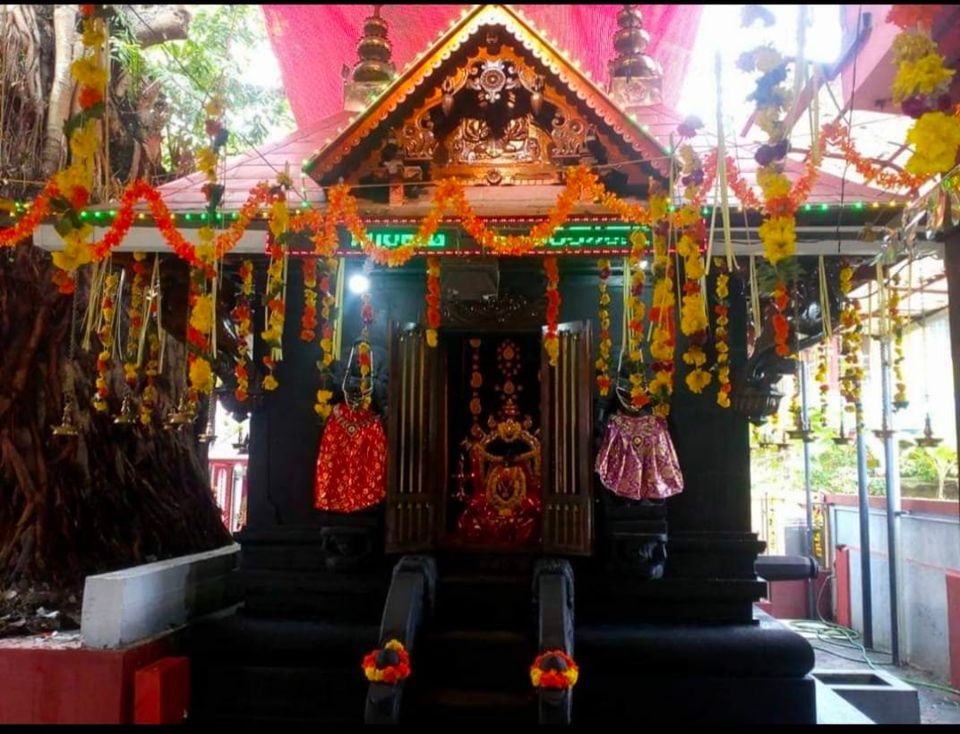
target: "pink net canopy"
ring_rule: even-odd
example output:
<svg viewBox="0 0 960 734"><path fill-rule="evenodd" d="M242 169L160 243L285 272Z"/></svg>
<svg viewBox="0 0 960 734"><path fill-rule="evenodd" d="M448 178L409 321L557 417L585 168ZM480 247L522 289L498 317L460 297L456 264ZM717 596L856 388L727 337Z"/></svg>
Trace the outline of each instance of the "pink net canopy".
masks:
<svg viewBox="0 0 960 734"><path fill-rule="evenodd" d="M356 44L362 32L363 20L372 13L372 5L262 5L267 29L282 72L284 83L296 121L303 128L342 109L342 65L353 66L357 59ZM557 48L562 49L605 85L608 78L607 64L614 57L613 38L617 27L616 16L623 5L520 5L516 6ZM646 52L660 62L664 69L664 103L670 107L677 101L701 15L702 5L640 5L651 41ZM385 5L380 14L389 24L389 36L393 49L393 61L398 70L432 44L467 5Z"/></svg>

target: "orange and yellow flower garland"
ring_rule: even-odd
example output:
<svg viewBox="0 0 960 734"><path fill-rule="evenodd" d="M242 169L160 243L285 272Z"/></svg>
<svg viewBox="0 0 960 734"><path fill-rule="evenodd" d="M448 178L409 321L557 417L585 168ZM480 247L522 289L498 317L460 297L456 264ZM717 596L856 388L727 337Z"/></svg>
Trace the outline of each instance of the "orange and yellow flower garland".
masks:
<svg viewBox="0 0 960 734"><path fill-rule="evenodd" d="M649 402L653 402L653 414L665 418L669 413L673 390L675 342L676 344L674 313L676 302L673 285L673 265L668 246L669 224L667 213L667 197L656 181L651 181L649 195L653 234L653 261L652 266L654 282L650 320L653 326L649 347L652 363L653 376L646 387Z"/></svg>
<svg viewBox="0 0 960 734"><path fill-rule="evenodd" d="M96 411L103 413L108 409L107 398L109 394L109 387L108 380L114 342L114 321L116 313L115 300L120 278L113 272L108 272L105 278L101 299L101 325L98 333L101 346L96 365L98 375L95 383L96 387L92 402Z"/></svg>
<svg viewBox="0 0 960 734"><path fill-rule="evenodd" d="M579 675L579 668L573 658L560 649L546 651L535 658L529 672L532 685L536 688L562 690L571 688L577 683Z"/></svg>
<svg viewBox="0 0 960 734"><path fill-rule="evenodd" d="M544 348L548 356L548 361L551 366L556 366L559 354L558 324L561 299L558 288L559 282L559 271L556 257L548 256L543 258L543 266L547 278L546 293L547 300L546 315L546 334L544 340Z"/></svg>
<svg viewBox="0 0 960 734"><path fill-rule="evenodd" d="M863 370L860 364L862 325L859 301L848 296L852 289L853 267L848 261L843 260L839 275L839 288L845 302L841 313L841 325L843 329L841 336L841 355L843 359L843 369L841 378L840 391L847 403L847 411L853 411L860 400Z"/></svg>
<svg viewBox="0 0 960 734"><path fill-rule="evenodd" d="M612 345L612 340L610 334L610 319L609 306L611 299L608 290L608 280L610 273L610 261L606 259L599 259L597 263L598 273L598 320L599 324L598 345L598 357L595 363L596 373L596 380L600 396L604 397L608 395L611 384L609 373L609 367Z"/></svg>
<svg viewBox="0 0 960 734"><path fill-rule="evenodd" d="M815 379L818 383L819 389L819 405L821 413L820 422L821 427L827 428L828 424L829 392L828 373L828 356L826 339L819 343L817 350L817 371L815 375Z"/></svg>
<svg viewBox="0 0 960 734"><path fill-rule="evenodd" d="M374 317L371 295L369 291L362 294L361 299L361 319L362 325L358 347L358 358L361 381L360 390L363 400L362 406L367 409L371 403L372 389L371 380L372 364L370 338L370 327L373 323Z"/></svg>
<svg viewBox="0 0 960 734"><path fill-rule="evenodd" d="M376 649L364 656L361 666L367 680L373 683L381 683L395 685L410 677L411 669L409 654L400 640L392 639L384 645L383 649Z"/></svg>
<svg viewBox="0 0 960 734"><path fill-rule="evenodd" d="M237 340L238 344L237 359L234 369L237 384L234 393L236 399L240 402L246 402L249 396L249 376L248 372L249 356L248 338L252 331L252 318L251 301L253 294L253 280L254 268L251 260L244 260L239 269L239 275L241 279L241 287L237 303L230 315L237 325Z"/></svg>
<svg viewBox="0 0 960 734"><path fill-rule="evenodd" d="M645 307L643 300L643 291L646 276L643 266L643 259L648 253L648 239L642 231L636 230L630 235L631 249L627 262L627 266L630 272L629 290L626 296L625 318L627 322L627 341L625 358L629 366L629 374L631 405L637 408L643 408L650 400L647 393L642 348L644 335L643 330Z"/></svg>
<svg viewBox="0 0 960 734"><path fill-rule="evenodd" d="M717 257L713 262L718 271L715 282L715 289L716 301L714 305L715 322L714 331L717 369L718 389L716 403L723 408L731 407L730 395L732 388L730 376L729 317L730 302L729 297L729 274L725 258Z"/></svg>
<svg viewBox="0 0 960 734"><path fill-rule="evenodd" d="M440 325L440 258L435 256L429 256L427 260L426 313L427 328L426 333L427 346L432 347L437 347L437 330Z"/></svg>
<svg viewBox="0 0 960 734"><path fill-rule="evenodd" d="M320 386L316 394L315 412L323 422L328 418L332 409L330 402L333 397L333 391L329 388L332 377L331 367L334 360L333 349L334 332L331 322L333 310L336 305L336 299L333 293L332 277L337 272L339 261L332 256L325 259L325 272L320 279L319 284L321 311L321 337L320 341L321 358L317 365L320 372Z"/></svg>
<svg viewBox="0 0 960 734"><path fill-rule="evenodd" d="M676 248L677 255L683 258L685 281L682 288L680 330L687 339L687 347L682 356L683 362L692 367L684 380L692 393L699 394L712 380L712 374L703 368L708 358L704 349L707 339L708 319L700 282L706 273L701 248L706 236L705 226L700 215L697 183L703 179L702 163L690 145L685 144L678 149L683 165L682 172L687 183L684 188L685 203L680 207L678 221L682 232Z"/></svg>
<svg viewBox="0 0 960 734"><path fill-rule="evenodd" d="M107 19L114 12L105 6L87 4L80 5L82 56L71 63L70 72L78 87L77 99L80 110L64 122L63 129L68 141L71 161L69 166L51 177L57 193L50 207L59 215L57 230L64 242L64 250L53 254L54 265L60 272L55 274L54 281L62 292L72 292L75 286L75 270L93 260L89 241L93 233L93 228L81 220L80 213L88 202L94 182L94 167L101 140L100 122L105 112L104 95L108 79L104 49L107 38ZM105 401L97 401L95 405L105 405Z"/></svg>
<svg viewBox="0 0 960 734"><path fill-rule="evenodd" d="M213 293L209 289L206 266L191 268L190 279L190 290L188 300L190 311L187 331L188 365L188 400L190 413L195 413L200 396L211 393L214 386L214 377L210 360L211 336L215 327L215 306ZM203 236L209 241L213 234L212 230L204 228Z"/></svg>
<svg viewBox="0 0 960 734"><path fill-rule="evenodd" d="M892 331L893 339L893 349L892 362L894 377L894 393L892 402L895 410L906 408L909 404L907 393L907 386L903 370L903 365L905 357L903 340L905 319L899 308L901 299L897 287L900 281L899 275L895 274L892 278L892 287L887 288L888 308L888 322Z"/></svg>
<svg viewBox="0 0 960 734"><path fill-rule="evenodd" d="M133 255L131 292L130 299L127 309L128 320L128 330L124 364L124 378L131 392L136 390L139 380L139 364L137 360L140 338L143 327L143 309L145 290L146 267L144 263L147 254L136 251Z"/></svg>
<svg viewBox="0 0 960 734"><path fill-rule="evenodd" d="M304 291L304 307L301 316L301 323L300 340L307 342L313 342L316 337L317 317L317 262L315 257L303 257L302 262L302 267Z"/></svg>

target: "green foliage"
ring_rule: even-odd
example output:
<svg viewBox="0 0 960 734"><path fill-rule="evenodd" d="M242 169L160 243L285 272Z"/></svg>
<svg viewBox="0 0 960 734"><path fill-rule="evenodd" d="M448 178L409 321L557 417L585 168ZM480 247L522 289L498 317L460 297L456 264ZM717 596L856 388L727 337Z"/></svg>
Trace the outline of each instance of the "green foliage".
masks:
<svg viewBox="0 0 960 734"><path fill-rule="evenodd" d="M122 29L113 36L113 56L133 78L126 94L136 97L149 84L155 81L162 83L168 114L165 136L164 165L173 170L188 151L195 151L207 143L204 106L218 88L224 101L224 121L231 134L226 147L227 156L243 152L263 142L273 132L291 130L295 127L287 99L279 79L272 86L261 86L249 80L249 57L259 48L264 48L266 33L259 5L194 5L188 40L168 41L145 50L139 48L130 34Z"/></svg>

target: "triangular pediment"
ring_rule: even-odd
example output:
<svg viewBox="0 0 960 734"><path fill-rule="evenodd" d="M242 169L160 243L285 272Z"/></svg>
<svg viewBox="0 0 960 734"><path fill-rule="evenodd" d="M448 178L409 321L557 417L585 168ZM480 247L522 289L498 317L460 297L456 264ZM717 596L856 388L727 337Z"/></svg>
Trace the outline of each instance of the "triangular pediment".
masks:
<svg viewBox="0 0 960 734"><path fill-rule="evenodd" d="M623 185L644 185L650 176L666 177L669 152L556 47L552 46L529 22L508 6L482 5L468 11L407 67L366 109L353 118L304 164L303 171L324 187L342 180L354 185L409 184L451 177L474 183L503 184L557 184L567 166L585 164Z"/></svg>

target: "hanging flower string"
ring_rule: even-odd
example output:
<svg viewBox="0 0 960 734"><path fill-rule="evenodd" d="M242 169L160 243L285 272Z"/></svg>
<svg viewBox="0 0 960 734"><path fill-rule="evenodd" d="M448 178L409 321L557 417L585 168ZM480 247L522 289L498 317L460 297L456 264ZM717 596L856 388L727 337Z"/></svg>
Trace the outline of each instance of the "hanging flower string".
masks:
<svg viewBox="0 0 960 734"><path fill-rule="evenodd" d="M237 303L232 311L231 316L237 327L237 356L234 371L236 380L235 397L240 402L246 402L249 396L249 377L248 368L250 356L248 342L249 337L252 332L252 314L251 303L254 291L253 284L254 267L251 260L244 260L239 269L241 285Z"/></svg>
<svg viewBox="0 0 960 734"><path fill-rule="evenodd" d="M960 141L960 119L951 113L954 103L948 91L956 71L944 67L944 60L931 36L932 23L942 9L942 5L893 5L886 18L903 30L893 39L892 48L896 72L892 86L892 101L901 105L902 111L916 121L906 135L906 143L914 151L905 165L906 172L915 176L932 176L948 172L956 165Z"/></svg>
<svg viewBox="0 0 960 734"><path fill-rule="evenodd" d="M95 392L92 403L96 411L103 413L108 409L107 399L110 393L108 381L114 343L114 321L116 313L116 305L115 300L119 283L119 278L114 272L108 272L105 278L101 299L101 324L98 334L101 345L101 350L96 361L97 376L95 384Z"/></svg>
<svg viewBox="0 0 960 734"><path fill-rule="evenodd" d="M862 327L859 301L848 296L852 290L853 266L846 260L842 260L839 276L839 290L844 299L844 304L841 314L841 352L843 363L840 391L847 404L847 412L853 412L860 400L863 371L860 362Z"/></svg>
<svg viewBox="0 0 960 734"><path fill-rule="evenodd" d="M903 366L905 358L903 338L904 334L905 319L899 307L901 299L898 288L900 280L899 274L893 274L891 281L891 287L887 287L888 309L888 321L893 335L893 363L894 385L893 406L896 411L908 407L907 386L903 370Z"/></svg>
<svg viewBox="0 0 960 734"><path fill-rule="evenodd" d="M610 260L600 258L597 262L598 274L598 320L599 324L598 347L598 357L595 364L596 372L596 380L600 396L604 397L608 395L611 383L609 372L609 367L612 345L612 340L610 334L610 317L609 306L611 299L608 289L608 279L610 275Z"/></svg>
<svg viewBox="0 0 960 734"><path fill-rule="evenodd" d="M372 364L370 338L370 327L374 320L374 315L371 296L369 292L364 292L361 297L361 319L362 325L358 350L358 357L361 381L360 390L363 400L363 407L369 407L372 393L371 380Z"/></svg>
<svg viewBox="0 0 960 734"><path fill-rule="evenodd" d="M653 375L647 386L648 402L653 402L653 414L665 418L669 413L674 380L674 359L676 338L674 312L676 303L673 284L674 270L668 247L669 225L666 194L656 181L650 181L649 194L653 234L653 265L654 288L650 313L650 321L653 326L649 347L652 362L651 367Z"/></svg>
<svg viewBox="0 0 960 734"><path fill-rule="evenodd" d="M682 232L676 248L677 255L683 258L685 281L682 288L680 330L687 339L687 347L682 356L683 362L692 367L685 380L687 386L694 394L699 394L712 380L712 374L703 368L708 359L704 347L707 340L708 318L700 283L705 274L705 269L701 249L706 238L705 226L700 213L697 193L704 177L702 163L689 144L684 144L678 149L683 164L681 181L685 203L680 207L678 221Z"/></svg>
<svg viewBox="0 0 960 734"><path fill-rule="evenodd" d="M138 386L139 378L139 366L138 355L140 338L144 323L143 310L147 270L144 261L147 255L142 252L134 252L132 268L133 276L131 286L130 299L127 310L128 320L128 330L123 369L125 381L131 393L135 392Z"/></svg>
<svg viewBox="0 0 960 734"><path fill-rule="evenodd" d="M337 302L333 292L333 279L338 269L339 261L333 257L329 257L324 260L325 271L319 281L319 286L321 310L320 314L321 340L320 338L321 356L317 366L320 373L320 385L316 395L316 401L314 409L321 421L325 421L329 416L332 410L330 403L333 397L332 385L333 341L334 337L332 323L332 315Z"/></svg>
<svg viewBox="0 0 960 734"><path fill-rule="evenodd" d="M559 282L559 272L556 257L548 256L543 258L543 266L547 278L546 295L547 299L546 316L546 334L544 340L544 347L548 356L548 361L551 366L556 367L559 354L558 324L561 299L558 288Z"/></svg>
<svg viewBox="0 0 960 734"><path fill-rule="evenodd" d="M426 319L427 323L426 340L429 347L437 347L437 330L440 325L440 299L441 295L440 286L440 258L435 256L429 256L427 260L426 310Z"/></svg>
<svg viewBox="0 0 960 734"><path fill-rule="evenodd" d="M825 339L819 343L817 350L817 370L815 375L815 379L818 383L819 389L820 425L824 428L828 427L829 390L828 375L828 358L827 343Z"/></svg>
<svg viewBox="0 0 960 734"><path fill-rule="evenodd" d="M715 290L716 300L713 308L715 317L714 330L718 385L718 389L716 403L723 408L731 407L730 395L732 388L730 376L729 319L730 300L729 295L729 274L725 258L718 257L713 260L714 266L718 270L715 282Z"/></svg>
<svg viewBox="0 0 960 734"><path fill-rule="evenodd" d="M215 327L215 308L214 297L207 277L209 261L202 261L200 265L190 269L190 290L188 300L190 311L187 331L188 397L188 410L195 415L201 396L212 392L214 385L214 377L211 364L211 336ZM205 254L205 258L211 258L213 234L213 229L203 227L197 232L201 242L200 247Z"/></svg>
<svg viewBox="0 0 960 734"><path fill-rule="evenodd" d="M316 338L317 316L317 261L315 257L304 257L301 263L302 267L304 291L304 307L301 316L301 323L300 340L307 342L313 342Z"/></svg>
<svg viewBox="0 0 960 734"><path fill-rule="evenodd" d="M285 174L279 174L277 184L270 189L271 203L268 224L269 233L268 244L270 259L267 272L266 306L267 310L266 328L260 335L266 343L269 352L263 356L262 361L267 371L261 383L264 390L273 391L280 385L275 375L275 369L283 357L282 346L286 307L285 298L288 258L287 240L290 233L290 217L286 194L291 182Z"/></svg>
<svg viewBox="0 0 960 734"><path fill-rule="evenodd" d="M642 231L636 230L630 235L631 249L628 261L630 273L629 291L626 300L627 338L627 353L626 357L629 367L629 373L631 404L635 407L640 408L646 405L650 399L647 393L642 347L644 336L644 327L645 305L642 300L646 274L643 266L644 258L648 253L649 240Z"/></svg>
<svg viewBox="0 0 960 734"><path fill-rule="evenodd" d="M108 79L104 49L107 38L107 20L114 13L110 8L100 5L85 4L80 6L80 36L83 50L81 57L70 64L70 74L78 84L77 99L79 111L63 122L63 131L67 138L71 161L69 166L53 176L52 185L45 190L51 195L50 208L59 218L56 228L64 243L64 249L53 254L53 262L59 272L54 274L54 281L62 293L74 291L76 270L93 259L90 243L94 228L83 222L80 214L89 201L94 182L95 159L101 143L100 121L105 115L104 96ZM98 410L105 410L105 401L96 402Z"/></svg>

